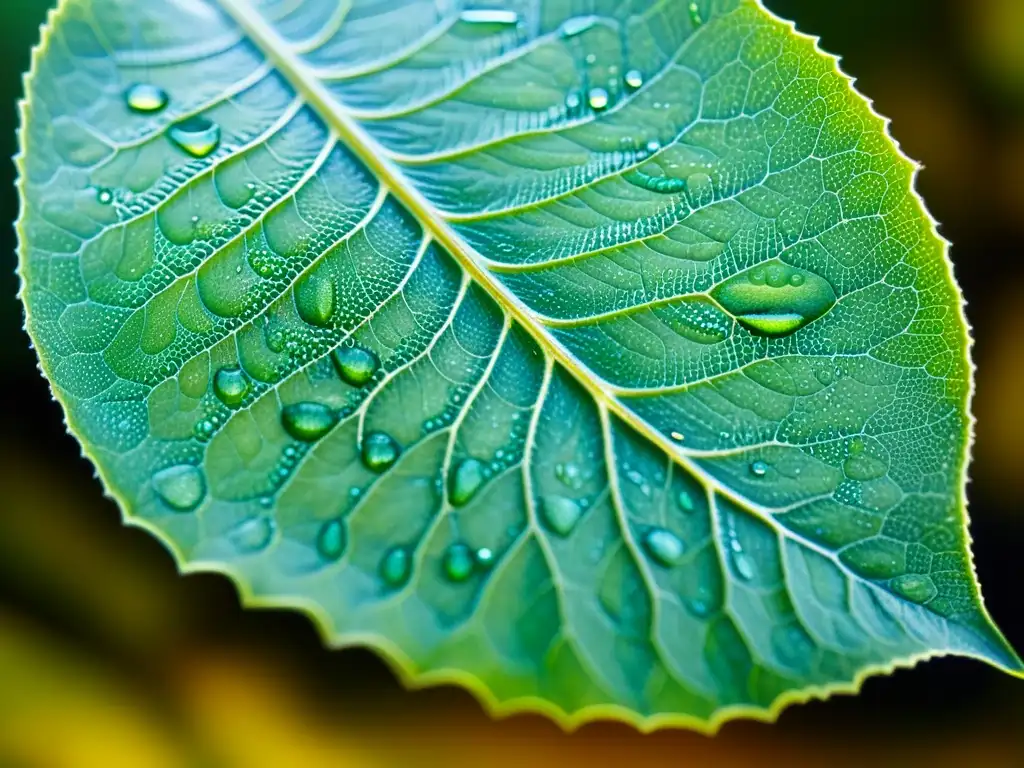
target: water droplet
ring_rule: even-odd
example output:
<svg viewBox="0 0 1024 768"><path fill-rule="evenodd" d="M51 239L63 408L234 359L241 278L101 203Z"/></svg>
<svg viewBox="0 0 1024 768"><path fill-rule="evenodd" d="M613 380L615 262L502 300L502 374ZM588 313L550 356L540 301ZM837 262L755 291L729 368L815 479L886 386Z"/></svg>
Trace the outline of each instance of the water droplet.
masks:
<svg viewBox="0 0 1024 768"><path fill-rule="evenodd" d="M221 136L220 126L201 116L195 116L182 121L171 126L168 133L169 139L191 156L198 158L205 158L214 152L220 144Z"/></svg>
<svg viewBox="0 0 1024 768"><path fill-rule="evenodd" d="M463 11L459 17L462 22L473 24L490 25L514 25L518 23L519 19L518 13L510 10L492 9L469 9Z"/></svg>
<svg viewBox="0 0 1024 768"><path fill-rule="evenodd" d="M206 495L206 483L202 472L196 467L192 465L178 465L156 472L153 476L152 480L155 491L165 503L176 511L185 512L194 510L200 503Z"/></svg>
<svg viewBox="0 0 1024 768"><path fill-rule="evenodd" d="M306 442L313 442L327 434L337 424L337 415L333 410L324 404L312 402L301 402L283 407L281 418L283 427L294 439Z"/></svg>
<svg viewBox="0 0 1024 768"><path fill-rule="evenodd" d="M714 289L711 295L745 327L756 334L768 336L783 336L793 332L822 316L836 304L836 296L829 283L818 275L795 268L776 260L735 275ZM791 279L798 274L803 278L794 284Z"/></svg>
<svg viewBox="0 0 1024 768"><path fill-rule="evenodd" d="M627 87L633 90L639 89L643 84L644 80L643 75L638 69L631 69L624 74L624 81Z"/></svg>
<svg viewBox="0 0 1024 768"><path fill-rule="evenodd" d="M570 534L582 515L582 511L577 501L561 496L548 496L541 501L541 512L546 525L555 533L562 537L566 537Z"/></svg>
<svg viewBox="0 0 1024 768"><path fill-rule="evenodd" d="M347 542L347 534L342 520L335 519L327 522L322 526L318 534L316 542L317 551L325 559L331 561L338 560L343 553Z"/></svg>
<svg viewBox="0 0 1024 768"><path fill-rule="evenodd" d="M140 83L132 86L125 91L125 98L128 108L137 113L150 114L160 112L167 106L169 99L167 92L158 86Z"/></svg>
<svg viewBox="0 0 1024 768"><path fill-rule="evenodd" d="M653 154L659 151L662 147L660 141L653 139L646 144L646 150L649 154Z"/></svg>
<svg viewBox="0 0 1024 768"><path fill-rule="evenodd" d="M575 93L571 93L566 96L565 103L566 107L570 110L574 110L578 108L581 104L581 100L579 95Z"/></svg>
<svg viewBox="0 0 1024 768"><path fill-rule="evenodd" d="M449 497L453 506L462 506L469 502L484 483L484 464L475 458L468 458L459 461L449 478Z"/></svg>
<svg viewBox="0 0 1024 768"><path fill-rule="evenodd" d="M574 490L579 490L583 484L582 474L577 464L571 462L560 463L555 466L555 474L559 481L565 486Z"/></svg>
<svg viewBox="0 0 1024 768"><path fill-rule="evenodd" d="M456 543L449 546L443 555L443 566L444 572L448 579L454 582L464 582L473 574L475 562L472 550L466 545L462 543Z"/></svg>
<svg viewBox="0 0 1024 768"><path fill-rule="evenodd" d="M588 103L591 108L598 111L606 109L609 103L609 94L604 88L594 87L588 92Z"/></svg>
<svg viewBox="0 0 1024 768"><path fill-rule="evenodd" d="M755 477L763 477L768 474L768 462L762 461L750 461L750 473Z"/></svg>
<svg viewBox="0 0 1024 768"><path fill-rule="evenodd" d="M685 551L685 545L679 537L666 529L654 527L650 529L643 538L643 545L652 558L665 567L672 567L679 564Z"/></svg>
<svg viewBox="0 0 1024 768"><path fill-rule="evenodd" d="M701 26L704 22L700 12L699 5L695 2L690 2L688 6L688 11L691 22L695 27Z"/></svg>
<svg viewBox="0 0 1024 768"><path fill-rule="evenodd" d="M101 188L96 188L96 201L103 205L110 205L114 199L114 195L110 189L99 187Z"/></svg>
<svg viewBox="0 0 1024 768"><path fill-rule="evenodd" d="M485 569L489 568L493 565L495 558L495 554L493 550L487 547L480 547L474 554L474 558L478 566Z"/></svg>
<svg viewBox="0 0 1024 768"><path fill-rule="evenodd" d="M382 473L391 468L400 456L401 449L397 442L388 434L381 432L371 432L364 437L362 445L362 459L365 466L370 470L377 473Z"/></svg>
<svg viewBox="0 0 1024 768"><path fill-rule="evenodd" d="M408 550L402 547L392 547L385 555L380 564L380 574L387 585L394 587L400 586L408 580L411 570L412 559Z"/></svg>
<svg viewBox="0 0 1024 768"><path fill-rule="evenodd" d="M332 354L332 360L337 371L342 380L355 387L362 387L372 379L380 366L380 362L376 354L361 346L337 348Z"/></svg>
<svg viewBox="0 0 1024 768"><path fill-rule="evenodd" d="M314 274L308 276L296 285L295 296L296 307L301 318L306 322L312 325L323 327L328 326L335 309L335 292L334 281L327 277Z"/></svg>
<svg viewBox="0 0 1024 768"><path fill-rule="evenodd" d="M263 549L268 546L273 537L275 526L274 522L269 518L260 516L249 519L240 524L231 534L231 538L236 546L241 550L249 552L255 552Z"/></svg>
<svg viewBox="0 0 1024 768"><path fill-rule="evenodd" d="M685 512L692 512L695 508L695 502L690 492L686 490L679 491L677 498L677 503L681 510Z"/></svg>
<svg viewBox="0 0 1024 768"><path fill-rule="evenodd" d="M890 583L891 589L900 596L916 603L923 604L934 598L937 593L937 589L929 576L916 574L907 574L894 578Z"/></svg>
<svg viewBox="0 0 1024 768"><path fill-rule="evenodd" d="M674 441L679 442L683 442L685 438L683 434L677 431L671 431L670 436Z"/></svg>
<svg viewBox="0 0 1024 768"><path fill-rule="evenodd" d="M560 34L563 38L570 38L579 35L594 26L597 21L596 16L578 16L567 19L561 26L559 30Z"/></svg>
<svg viewBox="0 0 1024 768"><path fill-rule="evenodd" d="M229 367L218 370L214 378L214 393L224 404L230 407L236 407L244 401L250 390L250 382L245 373L239 367Z"/></svg>
<svg viewBox="0 0 1024 768"><path fill-rule="evenodd" d="M754 563L750 556L745 553L741 549L738 551L734 551L732 557L733 562L736 572L742 579L747 580L752 579L755 573Z"/></svg>
<svg viewBox="0 0 1024 768"><path fill-rule="evenodd" d="M693 598L684 600L684 605L688 611L695 617L701 619L708 618L714 611L714 606L708 601L697 598Z"/></svg>

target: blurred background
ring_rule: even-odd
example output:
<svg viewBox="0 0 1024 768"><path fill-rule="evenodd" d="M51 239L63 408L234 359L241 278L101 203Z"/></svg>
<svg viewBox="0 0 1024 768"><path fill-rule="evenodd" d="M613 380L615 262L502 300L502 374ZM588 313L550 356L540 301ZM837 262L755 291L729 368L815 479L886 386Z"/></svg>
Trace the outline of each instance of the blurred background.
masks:
<svg viewBox="0 0 1024 768"><path fill-rule="evenodd" d="M479 766L610 764L622 760L633 766L744 765L829 766L1024 766L1024 683L966 659L943 659L866 683L861 695L792 707L773 725L731 722L715 739L677 730L643 737L622 725L598 722L567 735L539 716L517 716L494 723L466 693L452 687L405 692L385 664L367 651L327 652L307 619L284 611L242 611L232 585L217 575L178 576L169 555L146 532L122 527L115 504L104 498L37 369L16 299L14 220L18 209L12 163L0 163L0 537L0 768L326 766ZM977 443L969 495L976 562L988 606L1014 646L1024 650L1024 260L1024 0L767 0L769 7L820 38L893 124L891 129L908 154L925 164L918 186L954 247L952 253L975 334ZM15 154L21 78L50 3L46 0L0 0L0 157Z"/></svg>

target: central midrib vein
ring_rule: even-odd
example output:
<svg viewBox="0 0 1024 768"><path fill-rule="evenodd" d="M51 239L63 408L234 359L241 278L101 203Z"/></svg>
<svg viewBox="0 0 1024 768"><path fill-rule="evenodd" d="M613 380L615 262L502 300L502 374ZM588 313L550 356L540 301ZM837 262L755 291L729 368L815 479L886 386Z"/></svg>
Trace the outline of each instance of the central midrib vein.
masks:
<svg viewBox="0 0 1024 768"><path fill-rule="evenodd" d="M761 508L719 481L689 458L666 435L638 416L610 392L607 384L553 337L527 306L486 268L481 256L458 235L432 205L385 155L383 148L352 118L318 78L313 75L284 38L245 0L219 0L220 4L266 57L328 124L349 149L375 174L381 184L417 218L432 238L445 248L466 272L546 350L548 354L573 376L595 401L598 408L612 413L659 448L703 483L709 492L719 494L767 524L774 530L827 558L851 578L873 584L849 569L834 552L779 523L769 510Z"/></svg>

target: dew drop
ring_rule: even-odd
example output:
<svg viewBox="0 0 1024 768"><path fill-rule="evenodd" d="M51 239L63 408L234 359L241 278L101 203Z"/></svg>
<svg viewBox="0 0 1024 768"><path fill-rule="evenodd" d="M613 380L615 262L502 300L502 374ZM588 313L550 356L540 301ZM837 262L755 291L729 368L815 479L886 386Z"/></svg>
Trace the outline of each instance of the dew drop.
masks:
<svg viewBox="0 0 1024 768"><path fill-rule="evenodd" d="M380 365L379 359L375 353L361 346L337 348L332 354L332 361L340 377L347 383L356 387L361 387L368 383L376 373Z"/></svg>
<svg viewBox="0 0 1024 768"><path fill-rule="evenodd" d="M380 574L385 583L392 587L400 586L408 580L411 570L411 556L408 550L403 547L393 547L387 551L380 564Z"/></svg>
<svg viewBox="0 0 1024 768"><path fill-rule="evenodd" d="M481 547L475 551L474 556L475 561L478 566L484 569L490 568L493 564L495 560L495 554L493 550L487 547Z"/></svg>
<svg viewBox="0 0 1024 768"><path fill-rule="evenodd" d="M688 513L693 511L695 508L695 503L692 494L686 490L681 490L677 496L677 504L681 510Z"/></svg>
<svg viewBox="0 0 1024 768"><path fill-rule="evenodd" d="M201 502L206 494L206 483L202 472L196 467L192 465L178 465L159 471L153 475L152 481L155 491L165 503L173 509L180 512L188 512L194 510Z"/></svg>
<svg viewBox="0 0 1024 768"><path fill-rule="evenodd" d="M462 12L459 17L462 22L473 24L488 25L514 25L518 23L519 19L518 13L510 10L492 9L467 9Z"/></svg>
<svg viewBox="0 0 1024 768"><path fill-rule="evenodd" d="M127 106L134 112L145 114L150 114L162 111L168 105L169 97L165 90L155 85L139 83L132 86L125 91L125 99Z"/></svg>
<svg viewBox="0 0 1024 768"><path fill-rule="evenodd" d="M555 467L555 475L560 482L567 487L574 490L579 490L583 485L583 479L579 466L572 462L565 463L558 463Z"/></svg>
<svg viewBox="0 0 1024 768"><path fill-rule="evenodd" d="M334 561L339 559L344 552L347 542L347 534L342 520L335 519L327 522L322 526L318 534L316 542L317 551L325 560Z"/></svg>
<svg viewBox="0 0 1024 768"><path fill-rule="evenodd" d="M691 22L695 27L702 26L704 22L697 2L690 2L688 5L688 11Z"/></svg>
<svg viewBox="0 0 1024 768"><path fill-rule="evenodd" d="M96 188L95 194L97 202L102 205L109 205L113 202L114 196L111 190L106 188Z"/></svg>
<svg viewBox="0 0 1024 768"><path fill-rule="evenodd" d="M195 116L182 121L171 126L168 133L169 139L192 157L205 158L214 152L220 144L221 136L221 127L203 116Z"/></svg>
<svg viewBox="0 0 1024 768"><path fill-rule="evenodd" d="M922 604L927 602L936 596L937 590L930 577L917 574L907 574L894 578L890 583L890 588L899 595L913 602Z"/></svg>
<svg viewBox="0 0 1024 768"><path fill-rule="evenodd" d="M741 550L732 552L732 558L735 569L738 575L743 579L748 581L754 577L755 571L753 560L745 553Z"/></svg>
<svg viewBox="0 0 1024 768"><path fill-rule="evenodd" d="M769 466L764 460L758 460L753 462L749 465L749 469L752 475L759 478L766 476Z"/></svg>
<svg viewBox="0 0 1024 768"><path fill-rule="evenodd" d="M679 537L666 529L654 527L650 529L643 538L644 547L653 559L665 567L672 567L679 564L685 551L685 545Z"/></svg>
<svg viewBox="0 0 1024 768"><path fill-rule="evenodd" d="M301 402L285 406L282 411L281 418L283 427L294 439L306 442L313 442L327 434L335 426L338 417L334 411L324 404L313 402Z"/></svg>
<svg viewBox="0 0 1024 768"><path fill-rule="evenodd" d="M638 69L629 69L624 76L624 82L628 88L635 90L642 87L644 80L643 75Z"/></svg>
<svg viewBox="0 0 1024 768"><path fill-rule="evenodd" d="M244 401L250 390L250 382L245 373L239 367L226 367L217 371L214 378L214 393L224 404L230 407L236 407Z"/></svg>
<svg viewBox="0 0 1024 768"><path fill-rule="evenodd" d="M564 38L571 38L581 34L595 25L597 21L596 16L578 16L567 19L561 26L559 30L560 35Z"/></svg>
<svg viewBox="0 0 1024 768"><path fill-rule="evenodd" d="M609 94L604 88L594 87L588 92L588 103L591 108L597 111L605 110L609 104Z"/></svg>
<svg viewBox="0 0 1024 768"><path fill-rule="evenodd" d="M462 543L456 543L449 546L443 555L443 569L446 576L449 580L457 583L466 581L472 575L475 563L474 554L468 546Z"/></svg>
<svg viewBox="0 0 1024 768"><path fill-rule="evenodd" d="M383 473L393 466L401 454L401 449L397 442L388 434L381 432L371 432L364 437L362 445L362 460L366 468L377 473Z"/></svg>
<svg viewBox="0 0 1024 768"><path fill-rule="evenodd" d="M301 318L306 322L312 325L323 327L328 326L335 309L335 295L334 282L329 278L314 274L307 277L296 286L295 293L296 307Z"/></svg>
<svg viewBox="0 0 1024 768"><path fill-rule="evenodd" d="M581 100L579 95L575 93L571 93L565 98L565 103L566 107L570 110L574 110L578 108L581 104Z"/></svg>
<svg viewBox="0 0 1024 768"><path fill-rule="evenodd" d="M231 538L236 546L241 550L249 552L259 551L267 547L273 537L275 529L275 523L269 518L261 516L249 519L240 524L231 534Z"/></svg>
<svg viewBox="0 0 1024 768"><path fill-rule="evenodd" d="M788 335L822 316L836 304L836 296L829 283L821 277L775 260L733 276L715 288L711 295L745 327L756 334L772 337ZM798 275L800 279L794 284L793 277Z"/></svg>
<svg viewBox="0 0 1024 768"><path fill-rule="evenodd" d="M548 496L543 499L541 505L541 512L545 523L550 530L562 537L566 537L570 534L582 515L582 511L577 501L561 496Z"/></svg>
<svg viewBox="0 0 1024 768"><path fill-rule="evenodd" d="M453 506L462 506L469 502L475 495L484 482L484 464L475 458L467 458L458 462L449 479L449 497Z"/></svg>
<svg viewBox="0 0 1024 768"><path fill-rule="evenodd" d="M684 600L684 605L688 612L696 618L705 619L709 617L714 611L713 605L708 601L697 598L693 598Z"/></svg>

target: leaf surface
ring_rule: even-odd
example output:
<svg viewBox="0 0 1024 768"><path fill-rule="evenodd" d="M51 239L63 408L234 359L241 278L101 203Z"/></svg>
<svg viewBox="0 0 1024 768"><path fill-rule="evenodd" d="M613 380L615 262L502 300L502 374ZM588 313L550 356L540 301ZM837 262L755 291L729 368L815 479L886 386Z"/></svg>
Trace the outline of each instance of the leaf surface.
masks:
<svg viewBox="0 0 1024 768"><path fill-rule="evenodd" d="M187 569L217 569L234 577L247 600L309 611L331 644L370 644L416 685L457 680L498 710L539 709L570 723L610 715L648 727L668 723L710 728L734 715L772 717L785 702L857 687L862 677L932 655L957 652L1018 672L1021 663L986 615L972 571L963 499L971 382L965 322L943 243L912 187L914 169L830 57L752 0L526 1L497 6L425 1L63 0L36 55L23 117L21 264L29 330L70 425L130 521L155 531Z"/></svg>

